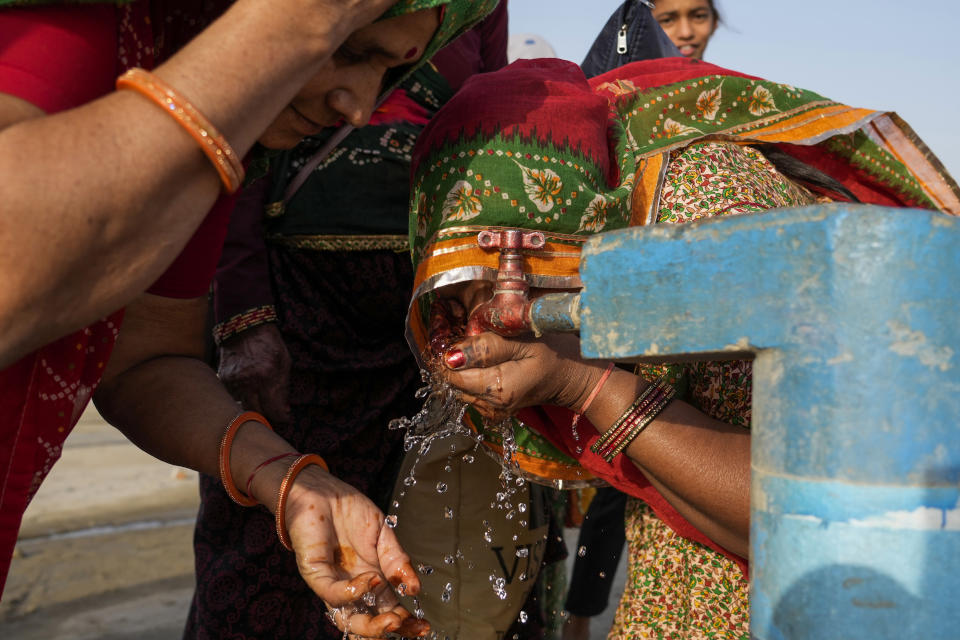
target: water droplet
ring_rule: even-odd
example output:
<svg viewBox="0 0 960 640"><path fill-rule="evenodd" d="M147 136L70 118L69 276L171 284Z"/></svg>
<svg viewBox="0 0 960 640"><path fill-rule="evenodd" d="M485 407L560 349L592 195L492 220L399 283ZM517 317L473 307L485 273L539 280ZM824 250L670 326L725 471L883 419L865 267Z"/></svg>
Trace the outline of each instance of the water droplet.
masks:
<svg viewBox="0 0 960 640"><path fill-rule="evenodd" d="M528 615L526 611L521 610L519 614L519 619L521 623L526 623L528 619Z"/></svg>
<svg viewBox="0 0 960 640"><path fill-rule="evenodd" d="M580 557L584 557L586 555L586 551L587 551L585 546L580 546L577 551L577 555Z"/></svg>
<svg viewBox="0 0 960 640"><path fill-rule="evenodd" d="M449 554L444 556L444 563L448 565L451 565L455 563L455 557Z"/></svg>
<svg viewBox="0 0 960 640"><path fill-rule="evenodd" d="M527 510L527 504L523 502L522 501L519 505L518 503L518 509L521 513L525 513Z"/></svg>
<svg viewBox="0 0 960 640"><path fill-rule="evenodd" d="M443 482L438 482L436 485L436 489L438 493L442 493L441 494L446 492L448 488L447 484Z"/></svg>
<svg viewBox="0 0 960 640"><path fill-rule="evenodd" d="M399 507L399 501L397 501L395 500L392 505L394 509Z"/></svg>
<svg viewBox="0 0 960 640"><path fill-rule="evenodd" d="M393 514L386 516L385 521L386 525L390 528L394 528L397 526L398 518L396 514Z"/></svg>
<svg viewBox="0 0 960 640"><path fill-rule="evenodd" d="M475 459L473 455L471 454L467 454L463 456L463 458L464 462L469 463L467 464L473 463Z"/></svg>
<svg viewBox="0 0 960 640"><path fill-rule="evenodd" d="M528 577L526 572L524 571L519 575L518 579L521 583L522 582L526 581Z"/></svg>
<svg viewBox="0 0 960 640"><path fill-rule="evenodd" d="M529 556L529 551L530 551L529 547L523 546L525 547L520 547L516 549L516 556L520 558L525 558Z"/></svg>
<svg viewBox="0 0 960 640"><path fill-rule="evenodd" d="M452 583L447 583L444 588L441 594L441 600L444 602L449 602L451 598L452 592Z"/></svg>
<svg viewBox="0 0 960 640"><path fill-rule="evenodd" d="M454 513L453 509L450 507L444 507L444 518L450 520L448 519L453 519Z"/></svg>
<svg viewBox="0 0 960 640"><path fill-rule="evenodd" d="M599 574L598 574L601 579L606 578L606 574L604 571L600 571Z"/></svg>
<svg viewBox="0 0 960 640"><path fill-rule="evenodd" d="M419 599L417 597L413 597L414 611L414 616L418 619L423 619L425 613L421 607Z"/></svg>
<svg viewBox="0 0 960 640"><path fill-rule="evenodd" d="M374 607L376 604L376 594L370 590L363 595L363 603L369 607Z"/></svg>
<svg viewBox="0 0 960 640"><path fill-rule="evenodd" d="M405 583L402 582L397 585L396 589L398 594L402 596L406 594L408 587Z"/></svg>
<svg viewBox="0 0 960 640"><path fill-rule="evenodd" d="M403 483L406 487L411 487L415 485L417 481L413 475L404 478Z"/></svg>
<svg viewBox="0 0 960 640"><path fill-rule="evenodd" d="M515 510L511 510L505 515L505 519L509 521L513 519L515 516Z"/></svg>
<svg viewBox="0 0 960 640"><path fill-rule="evenodd" d="M430 575L434 572L434 568L430 565L420 563L417 568L419 573L423 575Z"/></svg>
<svg viewBox="0 0 960 640"><path fill-rule="evenodd" d="M450 465L445 465L444 470L446 472L452 472L452 466Z"/></svg>
<svg viewBox="0 0 960 640"><path fill-rule="evenodd" d="M499 599L504 600L509 596L505 587L506 582L505 578L500 577L493 581L493 588L494 592L498 597Z"/></svg>

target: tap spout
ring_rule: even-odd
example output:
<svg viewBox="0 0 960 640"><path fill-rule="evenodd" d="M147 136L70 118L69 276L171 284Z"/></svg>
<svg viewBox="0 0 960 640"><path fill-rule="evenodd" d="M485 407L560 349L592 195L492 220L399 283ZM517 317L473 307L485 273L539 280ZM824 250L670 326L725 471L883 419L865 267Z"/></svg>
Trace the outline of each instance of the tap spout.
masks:
<svg viewBox="0 0 960 640"><path fill-rule="evenodd" d="M517 336L531 331L529 288L523 269L523 250L539 250L545 246L545 236L540 232L531 232L518 229L506 229L497 231L484 230L478 234L478 245L484 249L499 248L500 252L497 278L491 299L477 307L471 314L467 324L466 335L476 335L485 331L491 331L507 337Z"/></svg>

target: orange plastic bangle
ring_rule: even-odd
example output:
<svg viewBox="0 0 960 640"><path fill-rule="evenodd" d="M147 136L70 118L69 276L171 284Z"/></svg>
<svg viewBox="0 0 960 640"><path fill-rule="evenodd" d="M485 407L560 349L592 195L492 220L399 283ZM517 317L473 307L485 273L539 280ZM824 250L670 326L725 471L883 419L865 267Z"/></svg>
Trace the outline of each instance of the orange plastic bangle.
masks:
<svg viewBox="0 0 960 640"><path fill-rule="evenodd" d="M285 511L288 494L295 478L302 469L311 464L316 464L329 472L329 468L323 458L316 454L304 454L297 458L289 468L281 482L275 516L277 534L282 545L288 550L294 551L287 532L285 522Z"/></svg>
<svg viewBox="0 0 960 640"><path fill-rule="evenodd" d="M225 189L229 193L233 193L241 186L245 173L241 161L223 135L184 96L180 95L155 75L141 68L132 68L117 78L116 88L132 90L146 97L172 116L194 139L213 164L219 175Z"/></svg>
<svg viewBox="0 0 960 640"><path fill-rule="evenodd" d="M255 506L260 503L253 499L240 493L233 480L230 465L230 452L233 440L240 426L249 420L259 422L269 429L274 430L266 418L257 412L248 411L240 413L228 425L220 443L219 456L219 462L221 482L230 498L236 503L242 506Z"/></svg>

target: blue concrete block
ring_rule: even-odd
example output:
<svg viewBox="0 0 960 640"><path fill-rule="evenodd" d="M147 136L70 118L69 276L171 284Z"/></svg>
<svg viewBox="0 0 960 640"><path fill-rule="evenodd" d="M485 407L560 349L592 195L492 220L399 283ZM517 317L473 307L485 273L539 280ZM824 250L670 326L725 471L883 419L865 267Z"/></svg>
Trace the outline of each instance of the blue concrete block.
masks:
<svg viewBox="0 0 960 640"><path fill-rule="evenodd" d="M581 344L584 356L649 361L754 357L752 465L752 633L759 638L878 638L893 621L901 625L897 637L960 637L954 594L960 585L960 336L960 220L934 212L851 205L827 205L702 221L687 225L629 229L599 235L586 242L582 262ZM954 626L953 636L936 620L937 611Z"/></svg>

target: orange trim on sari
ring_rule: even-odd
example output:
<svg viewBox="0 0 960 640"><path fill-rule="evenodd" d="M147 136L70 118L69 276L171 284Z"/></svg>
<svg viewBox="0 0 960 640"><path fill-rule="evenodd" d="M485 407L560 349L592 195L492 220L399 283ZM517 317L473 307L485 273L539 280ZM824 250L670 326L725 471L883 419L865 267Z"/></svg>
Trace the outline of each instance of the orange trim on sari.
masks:
<svg viewBox="0 0 960 640"><path fill-rule="evenodd" d="M960 215L960 188L946 171L942 164L916 134L911 127L895 114L890 113L871 122L871 129L884 144L885 149L910 169L928 197L932 200L944 211L953 215Z"/></svg>
<svg viewBox="0 0 960 640"><path fill-rule="evenodd" d="M854 108L843 105L835 105L804 112L790 118L758 129L752 129L734 135L766 142L779 142L801 144L838 134L846 130L854 130L863 126L871 119L879 116L880 112L874 110Z"/></svg>
<svg viewBox="0 0 960 640"><path fill-rule="evenodd" d="M662 153L641 160L637 173L636 185L632 194L630 226L640 226L652 224L656 221L656 211L659 204L659 194L669 157L669 153Z"/></svg>

